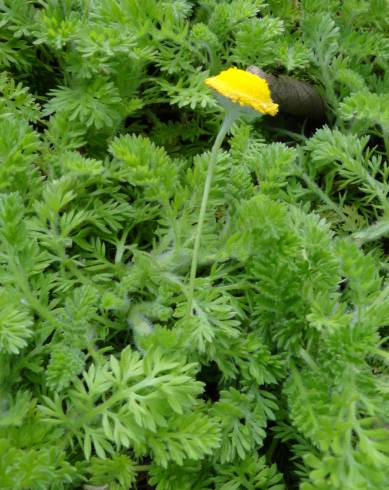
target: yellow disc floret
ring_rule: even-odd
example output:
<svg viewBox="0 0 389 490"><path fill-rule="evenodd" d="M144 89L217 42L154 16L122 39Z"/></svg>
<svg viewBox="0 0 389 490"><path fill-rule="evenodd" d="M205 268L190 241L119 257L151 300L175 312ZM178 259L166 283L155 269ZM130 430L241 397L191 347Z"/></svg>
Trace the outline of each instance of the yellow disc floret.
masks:
<svg viewBox="0 0 389 490"><path fill-rule="evenodd" d="M276 115L278 111L278 105L272 101L270 91L266 80L255 75L249 72L233 67L221 72L219 75L204 80L206 84L220 94L235 103L239 103L242 106L246 106L264 114Z"/></svg>

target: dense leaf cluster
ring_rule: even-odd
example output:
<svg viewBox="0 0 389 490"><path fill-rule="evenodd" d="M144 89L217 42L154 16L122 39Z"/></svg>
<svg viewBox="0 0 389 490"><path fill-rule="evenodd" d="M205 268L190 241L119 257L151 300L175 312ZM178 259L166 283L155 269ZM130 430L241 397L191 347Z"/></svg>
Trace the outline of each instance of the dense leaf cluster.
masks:
<svg viewBox="0 0 389 490"><path fill-rule="evenodd" d="M354 490L386 490L389 486L389 406L387 337L389 321L388 265L385 250L389 228L389 116L388 25L386 0L219 1L95 0L2 0L0 10L0 488L14 490L155 488L159 490L251 489ZM196 225L212 140L220 119L220 108L202 81L231 63L244 68L253 62L270 72L284 73L315 83L326 102L327 123L315 131L287 117L235 124L225 148L219 153L202 236L192 315L188 315L189 275Z"/></svg>

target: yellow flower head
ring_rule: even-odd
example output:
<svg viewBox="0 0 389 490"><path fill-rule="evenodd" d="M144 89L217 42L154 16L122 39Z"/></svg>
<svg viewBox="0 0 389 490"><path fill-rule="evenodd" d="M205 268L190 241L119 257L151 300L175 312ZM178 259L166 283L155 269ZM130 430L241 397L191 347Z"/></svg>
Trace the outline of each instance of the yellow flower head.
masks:
<svg viewBox="0 0 389 490"><path fill-rule="evenodd" d="M220 94L235 103L239 103L242 106L246 106L264 114L276 115L278 111L278 105L272 101L270 91L266 80L258 76L235 67L233 67L221 72L218 76L207 78L205 81L206 84Z"/></svg>

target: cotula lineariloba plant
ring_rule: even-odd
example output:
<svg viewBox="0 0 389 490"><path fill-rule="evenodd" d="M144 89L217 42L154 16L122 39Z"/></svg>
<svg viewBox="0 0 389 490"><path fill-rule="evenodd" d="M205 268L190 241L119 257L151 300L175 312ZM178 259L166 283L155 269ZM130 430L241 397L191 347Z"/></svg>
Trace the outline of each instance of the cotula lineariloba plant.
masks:
<svg viewBox="0 0 389 490"><path fill-rule="evenodd" d="M388 486L388 267L385 251L388 222L388 47L384 0L339 2L256 0L98 1L45 1L3 0L0 4L0 178L0 487L5 490L124 489L149 486L158 490L283 490L387 490ZM220 132L211 153L207 148L219 129L220 108L216 96L240 114L276 111L272 101L280 105L277 116L250 121L237 117L223 140ZM259 78L251 79L260 92L253 91L241 69L220 71L229 66L245 67L257 63L269 79L270 100ZM318 102L316 112L291 103L284 85L297 78L295 94ZM326 125L314 132L325 110ZM315 86L322 99L307 87ZM205 82L219 84L209 90Z"/></svg>
<svg viewBox="0 0 389 490"><path fill-rule="evenodd" d="M222 72L218 75L205 80L205 84L212 88L225 111L223 121L212 148L204 187L194 244L190 274L189 283L189 292L188 307L190 314L192 313L194 285L196 274L201 236L203 227L214 168L217 160L217 153L221 146L225 137L232 125L241 114L253 114L257 116L260 114L276 115L278 111L278 105L272 101L270 91L266 80L252 73L233 67Z"/></svg>

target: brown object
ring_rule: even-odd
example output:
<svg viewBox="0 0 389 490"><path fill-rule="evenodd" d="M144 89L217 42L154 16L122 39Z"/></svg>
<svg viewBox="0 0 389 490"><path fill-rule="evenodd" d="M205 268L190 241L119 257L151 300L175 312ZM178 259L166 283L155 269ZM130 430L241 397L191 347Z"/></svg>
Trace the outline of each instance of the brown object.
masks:
<svg viewBox="0 0 389 490"><path fill-rule="evenodd" d="M273 101L279 105L279 111L296 116L305 117L318 121L323 121L325 118L325 108L323 99L314 87L308 83L282 75L278 77L270 74L265 73L262 69L252 64L245 70L267 80Z"/></svg>

